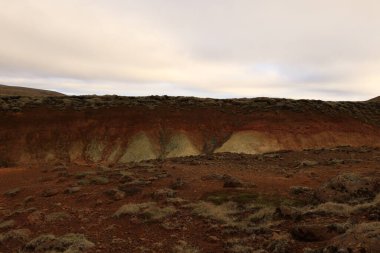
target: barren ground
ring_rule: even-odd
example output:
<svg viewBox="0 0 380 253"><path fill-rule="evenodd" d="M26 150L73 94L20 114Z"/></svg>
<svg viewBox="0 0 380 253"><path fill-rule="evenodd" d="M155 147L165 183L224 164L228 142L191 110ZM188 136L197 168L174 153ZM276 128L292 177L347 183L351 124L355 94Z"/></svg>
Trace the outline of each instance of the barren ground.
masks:
<svg viewBox="0 0 380 253"><path fill-rule="evenodd" d="M380 190L380 149L365 147L339 147L337 148L278 152L259 155L248 155L224 153L132 163L110 167L91 165L61 164L32 167L0 168L0 253L23 252L189 252L308 252L361 252L380 252L380 199L378 194Z"/></svg>

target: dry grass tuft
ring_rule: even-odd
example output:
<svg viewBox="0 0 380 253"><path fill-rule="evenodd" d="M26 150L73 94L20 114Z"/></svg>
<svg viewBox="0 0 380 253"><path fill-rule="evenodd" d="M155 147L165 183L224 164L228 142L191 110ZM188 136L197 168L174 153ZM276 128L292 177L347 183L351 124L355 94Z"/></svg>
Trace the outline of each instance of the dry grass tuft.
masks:
<svg viewBox="0 0 380 253"><path fill-rule="evenodd" d="M139 204L133 203L124 205L117 210L114 214L113 216L119 218L126 215L135 215L146 220L151 221L155 221L163 219L168 216L173 215L177 211L174 207L170 206L161 208L154 202L147 202L143 203L137 203Z"/></svg>
<svg viewBox="0 0 380 253"><path fill-rule="evenodd" d="M192 213L200 217L211 219L219 222L226 223L228 224L233 223L233 218L232 220L231 215L235 213L237 209L236 204L232 202L228 202L221 205L216 205L208 202L200 201L201 202L189 204L188 207L193 208Z"/></svg>
<svg viewBox="0 0 380 253"><path fill-rule="evenodd" d="M356 205L342 204L341 203L329 202L323 203L317 206L310 209L303 210L303 214L326 214L335 215L348 216L351 214L359 212L364 211L367 209L373 208L380 205L380 194L377 194L377 195L372 202L365 203Z"/></svg>
<svg viewBox="0 0 380 253"><path fill-rule="evenodd" d="M274 211L275 213L275 208L271 207L265 207L258 210L258 211L248 217L248 219L252 222L261 222L271 220L273 217Z"/></svg>
<svg viewBox="0 0 380 253"><path fill-rule="evenodd" d="M173 253L199 253L199 250L196 248L188 244L187 242L181 240L179 241L178 241L177 245L174 246L172 250Z"/></svg>

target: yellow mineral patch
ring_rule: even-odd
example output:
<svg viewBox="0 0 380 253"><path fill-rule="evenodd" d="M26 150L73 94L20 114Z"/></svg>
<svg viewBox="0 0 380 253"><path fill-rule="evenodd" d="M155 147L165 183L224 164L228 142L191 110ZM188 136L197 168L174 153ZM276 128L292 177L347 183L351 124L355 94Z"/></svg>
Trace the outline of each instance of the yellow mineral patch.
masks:
<svg viewBox="0 0 380 253"><path fill-rule="evenodd" d="M90 161L95 162L99 162L102 160L103 154L105 147L104 143L98 140L92 140L88 145L85 152L85 157Z"/></svg>
<svg viewBox="0 0 380 253"><path fill-rule="evenodd" d="M164 156L169 157L167 158L174 157L180 157L185 156L198 155L201 153L192 143L188 137L185 133L178 133L170 137L169 141L165 146L165 151Z"/></svg>
<svg viewBox="0 0 380 253"><path fill-rule="evenodd" d="M216 153L225 152L239 153L254 154L267 152L279 150L282 148L276 139L264 133L259 132L255 131L241 131L233 133L231 137L219 148L215 150Z"/></svg>
<svg viewBox="0 0 380 253"><path fill-rule="evenodd" d="M47 152L44 159L45 162L52 162L58 160L53 152L54 151L49 151L51 152Z"/></svg>
<svg viewBox="0 0 380 253"><path fill-rule="evenodd" d="M71 162L76 161L82 159L83 152L84 148L84 145L82 141L76 141L78 142L74 142L70 147L68 152L69 156Z"/></svg>
<svg viewBox="0 0 380 253"><path fill-rule="evenodd" d="M142 132L135 135L131 138L129 142L126 150L119 160L120 163L126 163L136 161L140 161L145 160L154 159L158 158L158 153L148 136L144 133Z"/></svg>
<svg viewBox="0 0 380 253"><path fill-rule="evenodd" d="M113 163L117 162L120 157L121 156L123 151L122 142L119 140L117 140L115 144L112 146L108 157L107 160L108 163Z"/></svg>

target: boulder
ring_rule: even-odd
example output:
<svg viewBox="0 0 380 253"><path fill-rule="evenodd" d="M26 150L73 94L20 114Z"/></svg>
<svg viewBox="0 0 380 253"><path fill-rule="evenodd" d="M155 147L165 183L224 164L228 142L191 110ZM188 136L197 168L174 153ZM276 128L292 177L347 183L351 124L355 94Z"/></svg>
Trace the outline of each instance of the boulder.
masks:
<svg viewBox="0 0 380 253"><path fill-rule="evenodd" d="M224 183L223 187L226 188L233 188L242 187L243 185L243 183L239 180L235 178L228 176L230 177L225 177L224 179Z"/></svg>
<svg viewBox="0 0 380 253"><path fill-rule="evenodd" d="M301 241L312 242L316 242L328 240L338 235L338 231L337 231L326 225L310 224L312 225L299 225L293 228L291 231L292 236L297 240Z"/></svg>
<svg viewBox="0 0 380 253"><path fill-rule="evenodd" d="M367 201L373 199L380 190L380 182L374 179L366 177L362 177L358 175L350 173L352 174L345 174L339 175L333 178L324 184L316 190L315 196L319 201L324 202L353 203Z"/></svg>

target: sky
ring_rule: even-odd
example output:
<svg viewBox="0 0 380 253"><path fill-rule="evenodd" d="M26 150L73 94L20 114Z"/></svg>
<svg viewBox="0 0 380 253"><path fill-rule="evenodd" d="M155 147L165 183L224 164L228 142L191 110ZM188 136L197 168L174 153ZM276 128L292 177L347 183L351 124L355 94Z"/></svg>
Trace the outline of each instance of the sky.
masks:
<svg viewBox="0 0 380 253"><path fill-rule="evenodd" d="M380 1L374 0L168 0L0 0L0 84L53 90L75 95L90 94L112 94L132 96L159 95L191 96L223 98L240 97L276 97L333 100L364 100L380 95Z"/></svg>

